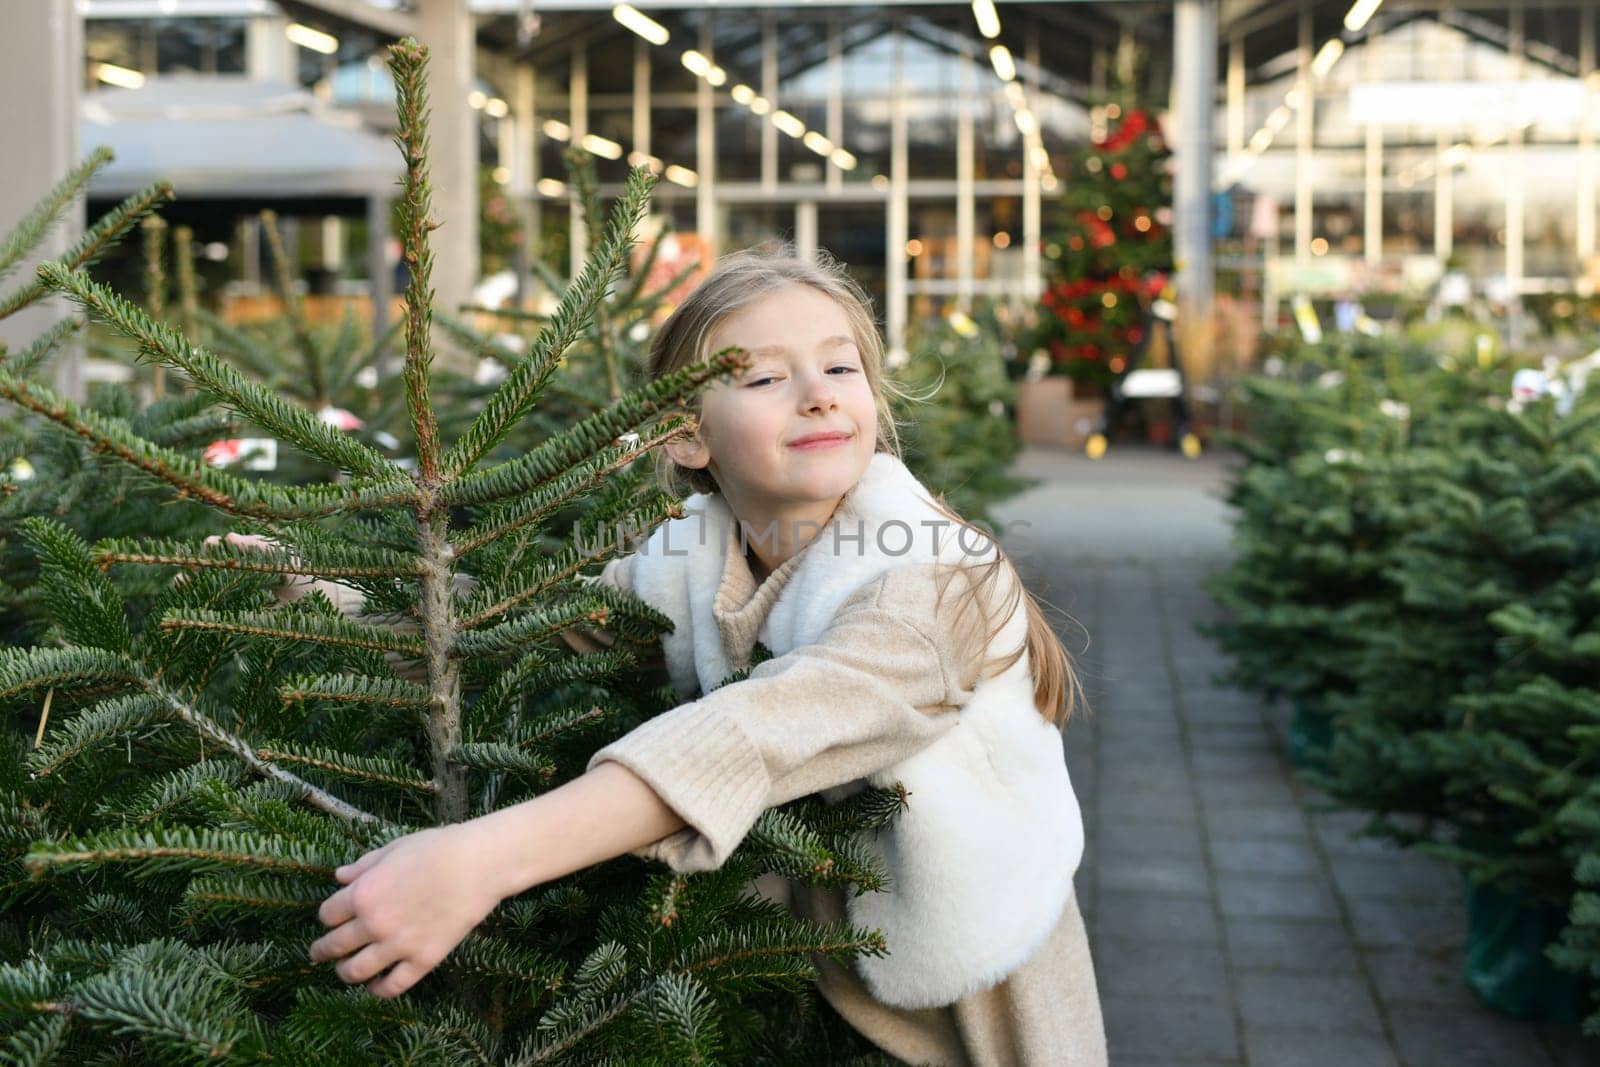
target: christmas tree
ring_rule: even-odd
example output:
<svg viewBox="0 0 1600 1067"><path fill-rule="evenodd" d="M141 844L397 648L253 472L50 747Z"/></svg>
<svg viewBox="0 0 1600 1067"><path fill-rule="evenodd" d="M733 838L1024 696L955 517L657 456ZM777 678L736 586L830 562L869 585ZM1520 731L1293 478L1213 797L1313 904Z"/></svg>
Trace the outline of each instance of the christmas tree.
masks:
<svg viewBox="0 0 1600 1067"><path fill-rule="evenodd" d="M403 833L516 803L575 775L595 746L671 703L638 654L669 623L633 597L579 582L580 571L620 550L606 530L650 528L678 507L651 487L638 461L686 425L672 414L743 358L731 351L637 390L513 460L487 460L541 396L623 264L652 179L636 170L593 255L525 356L448 447L433 397L424 50L407 40L392 55L407 172L401 209L408 274L403 375L414 462L390 460L83 275L76 259L41 267L40 278L184 379L192 391L339 472L337 480L293 487L243 479L140 432L134 420L80 406L3 364L0 397L120 461L144 482L220 515L231 528L272 537L265 549L179 537L119 537L91 544L64 524L36 516L23 523L53 625L39 645L0 651L0 705L9 711L0 766L0 1032L0 1057L21 1062L546 1063L845 1063L860 1047L816 1012L812 953L843 960L886 950L879 933L803 922L745 890L759 873L868 892L885 879L855 835L891 821L903 799L871 790L829 809L809 798L765 815L721 870L680 878L626 858L507 900L424 981L403 997L381 1002L307 962L316 906L334 887L334 868ZM362 593L362 614L343 614L319 592L283 602L272 591L288 576L339 582ZM560 653L559 634L578 625L601 625L619 638L614 648L574 658ZM134 612L124 592L128 572L163 576L155 602ZM577 510L571 537L551 533Z"/></svg>
<svg viewBox="0 0 1600 1067"><path fill-rule="evenodd" d="M1044 247L1045 289L1029 348L1047 351L1053 372L1104 387L1126 368L1128 356L1145 338L1145 306L1163 289L1172 266L1171 215L1171 180L1166 166L1169 153L1153 114L1141 107L1124 108L1114 102L1102 108L1108 127L1073 155L1063 177L1064 193L1053 209L1052 228Z"/></svg>
<svg viewBox="0 0 1600 1067"><path fill-rule="evenodd" d="M936 489L958 513L973 521L990 521L988 508L1031 485L1007 471L1019 448L1008 410L1014 399L1014 388L1006 376L1001 339L1009 333L995 306L983 305L971 316L958 312L923 324L910 340L906 362L893 373L897 390L893 406L906 464L923 484Z"/></svg>

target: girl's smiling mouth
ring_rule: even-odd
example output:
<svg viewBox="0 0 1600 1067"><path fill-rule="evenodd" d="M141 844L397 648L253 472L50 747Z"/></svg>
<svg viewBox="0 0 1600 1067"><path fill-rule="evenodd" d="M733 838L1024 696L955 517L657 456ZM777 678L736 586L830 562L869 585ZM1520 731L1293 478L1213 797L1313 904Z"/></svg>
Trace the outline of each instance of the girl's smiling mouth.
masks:
<svg viewBox="0 0 1600 1067"><path fill-rule="evenodd" d="M852 439L852 434L841 432L825 432L803 436L787 443L789 448L807 451L824 449L834 447L845 443Z"/></svg>

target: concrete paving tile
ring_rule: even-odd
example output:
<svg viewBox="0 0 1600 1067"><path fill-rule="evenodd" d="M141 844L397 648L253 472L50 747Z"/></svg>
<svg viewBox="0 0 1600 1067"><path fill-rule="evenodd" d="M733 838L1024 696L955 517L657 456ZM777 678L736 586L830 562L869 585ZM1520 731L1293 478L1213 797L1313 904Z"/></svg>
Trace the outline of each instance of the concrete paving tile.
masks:
<svg viewBox="0 0 1600 1067"><path fill-rule="evenodd" d="M1187 1065L1208 1057L1224 1059L1238 1057L1240 1051L1232 1002L1227 996L1153 998L1148 996L1102 995L1102 1007L1107 1031L1110 1063L1119 1065L1142 1058L1172 1065Z"/></svg>
<svg viewBox="0 0 1600 1067"><path fill-rule="evenodd" d="M1199 859L1204 855L1197 822L1136 818L1107 809L1101 811L1096 821L1096 840L1101 850L1108 853L1116 851L1139 855L1152 854Z"/></svg>
<svg viewBox="0 0 1600 1067"><path fill-rule="evenodd" d="M1330 862L1336 887L1345 896L1379 896L1409 898L1437 899L1458 896L1462 890L1459 870L1442 861L1410 851L1392 855L1330 853Z"/></svg>
<svg viewBox="0 0 1600 1067"><path fill-rule="evenodd" d="M1248 727L1265 731L1259 709L1247 707L1243 708L1192 701L1186 696L1182 702L1184 716L1192 730L1202 730L1215 726Z"/></svg>
<svg viewBox="0 0 1600 1067"><path fill-rule="evenodd" d="M1246 1050L1251 1067L1398 1067L1396 1053L1382 1037L1366 1034L1332 1034L1316 1029L1290 1029L1247 1026L1245 1033Z"/></svg>
<svg viewBox="0 0 1600 1067"><path fill-rule="evenodd" d="M1208 872L1204 864L1197 859L1180 859L1156 855L1133 855L1124 852L1101 856L1096 871L1099 887L1108 896L1124 890L1139 890L1210 897L1211 890Z"/></svg>
<svg viewBox="0 0 1600 1067"><path fill-rule="evenodd" d="M1359 944L1373 947L1406 946L1430 950L1462 946L1465 941L1466 923L1464 909L1458 899L1447 899L1433 902L1388 898L1356 896L1344 898Z"/></svg>
<svg viewBox="0 0 1600 1067"><path fill-rule="evenodd" d="M1255 725L1212 724L1203 729L1190 730L1189 743L1193 749L1226 750L1232 751L1251 750L1275 753L1279 751L1278 744L1266 731Z"/></svg>
<svg viewBox="0 0 1600 1067"><path fill-rule="evenodd" d="M1445 947L1431 950L1407 947L1369 948L1365 953L1366 964L1374 985L1384 1004L1419 1003L1466 1009L1474 1008L1479 1004L1463 977L1464 951L1458 947Z"/></svg>
<svg viewBox="0 0 1600 1067"><path fill-rule="evenodd" d="M1297 920L1229 915L1224 918L1228 952L1236 968L1299 972L1355 972L1359 962L1355 945L1341 922L1328 919Z"/></svg>
<svg viewBox="0 0 1600 1067"><path fill-rule="evenodd" d="M1388 1013L1401 1059L1409 1067L1539 1067L1551 1063L1533 1028L1524 1023L1496 1015L1487 1008L1470 1011L1427 1005L1402 1005L1389 1006Z"/></svg>
<svg viewBox="0 0 1600 1067"><path fill-rule="evenodd" d="M1340 1034L1358 1033L1381 1037L1382 1025L1371 994L1364 980L1357 974L1297 974L1242 972L1236 976L1235 982L1241 1015L1247 1027L1284 1027Z"/></svg>
<svg viewBox="0 0 1600 1067"><path fill-rule="evenodd" d="M1097 983L1102 994L1152 997L1229 995L1224 957L1219 948L1130 941L1102 937L1093 946Z"/></svg>
<svg viewBox="0 0 1600 1067"><path fill-rule="evenodd" d="M1209 840L1210 853L1214 867L1220 872L1235 873L1316 876L1321 874L1320 860L1310 844L1309 837L1293 838L1219 835L1213 834Z"/></svg>
<svg viewBox="0 0 1600 1067"><path fill-rule="evenodd" d="M1298 808L1288 809L1273 807L1208 807L1205 813L1205 823L1212 834L1235 836L1273 836L1303 839L1306 833L1303 817Z"/></svg>
<svg viewBox="0 0 1600 1067"><path fill-rule="evenodd" d="M1200 779L1199 786L1202 799L1208 807L1225 808L1278 808L1292 811L1298 807L1293 789L1287 782L1274 775L1265 779L1204 776Z"/></svg>
<svg viewBox="0 0 1600 1067"><path fill-rule="evenodd" d="M1181 788L1172 790L1156 789L1129 790L1124 787L1107 784L1101 791L1098 800L1103 810L1117 813L1121 816L1151 819L1165 819L1191 825L1196 821L1193 796L1190 790Z"/></svg>
<svg viewBox="0 0 1600 1067"><path fill-rule="evenodd" d="M1099 937L1175 946L1188 945L1216 948L1220 946L1220 931L1210 898L1125 890L1101 893L1095 931Z"/></svg>
<svg viewBox="0 0 1600 1067"><path fill-rule="evenodd" d="M1322 876L1298 876L1228 873L1217 876L1219 902L1224 915L1266 918L1303 918L1334 919L1339 917L1337 902Z"/></svg>
<svg viewBox="0 0 1600 1067"><path fill-rule="evenodd" d="M1289 773L1284 759L1275 752L1258 750L1221 750L1200 748L1193 751L1192 760L1196 772L1220 777L1238 774Z"/></svg>

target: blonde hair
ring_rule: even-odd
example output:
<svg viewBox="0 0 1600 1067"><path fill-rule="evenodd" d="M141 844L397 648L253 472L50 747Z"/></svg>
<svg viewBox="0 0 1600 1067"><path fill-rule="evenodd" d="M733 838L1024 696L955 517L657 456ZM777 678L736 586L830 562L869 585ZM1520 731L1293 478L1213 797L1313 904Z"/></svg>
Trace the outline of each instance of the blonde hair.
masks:
<svg viewBox="0 0 1600 1067"><path fill-rule="evenodd" d="M831 298L846 317L876 402L877 450L900 458L899 437L890 398L904 395L885 373L885 352L868 296L833 257L819 250L814 261L798 257L791 245L771 243L723 257L709 276L673 311L656 333L649 351L647 370L651 381L709 357L710 338L727 318L769 294L796 285L807 286ZM996 539L959 516L942 497L932 496L935 509L994 545L994 557L983 563L958 566L942 575L937 603L941 603L956 572L969 578L956 611L965 624L957 638L969 648L986 649L1021 604L1027 614L1027 638L1012 653L983 660L980 676L989 677L1009 669L1026 654L1034 684L1035 703L1042 716L1053 725L1065 724L1083 699L1083 688L1069 656L1034 596L1026 589ZM663 488L676 496L720 491L708 470L681 467L661 450L656 453L657 472ZM998 610L992 610L993 588L1003 575L1011 579Z"/></svg>

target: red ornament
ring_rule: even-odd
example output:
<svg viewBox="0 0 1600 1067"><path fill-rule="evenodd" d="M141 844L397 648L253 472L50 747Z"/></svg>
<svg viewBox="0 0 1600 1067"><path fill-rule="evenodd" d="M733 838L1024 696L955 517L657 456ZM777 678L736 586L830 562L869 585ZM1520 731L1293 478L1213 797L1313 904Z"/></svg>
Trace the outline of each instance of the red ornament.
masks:
<svg viewBox="0 0 1600 1067"><path fill-rule="evenodd" d="M1127 339L1130 343L1137 344L1142 340L1142 330L1138 327L1130 327L1126 332Z"/></svg>
<svg viewBox="0 0 1600 1067"><path fill-rule="evenodd" d="M1114 163L1110 169L1112 177L1116 180L1120 181L1126 178L1128 173L1126 165L1119 163Z"/></svg>
<svg viewBox="0 0 1600 1067"><path fill-rule="evenodd" d="M1085 321L1085 315L1081 309L1075 307L1071 307L1067 309L1065 318L1068 324L1074 327L1082 327Z"/></svg>

